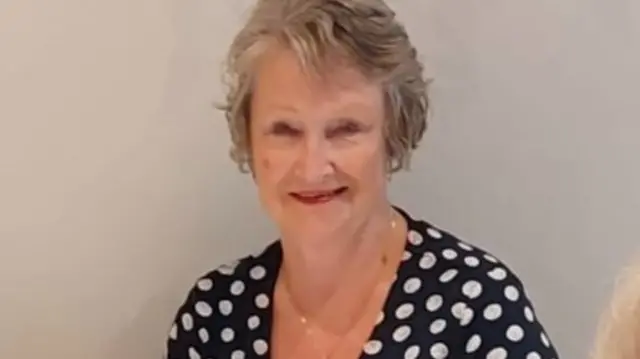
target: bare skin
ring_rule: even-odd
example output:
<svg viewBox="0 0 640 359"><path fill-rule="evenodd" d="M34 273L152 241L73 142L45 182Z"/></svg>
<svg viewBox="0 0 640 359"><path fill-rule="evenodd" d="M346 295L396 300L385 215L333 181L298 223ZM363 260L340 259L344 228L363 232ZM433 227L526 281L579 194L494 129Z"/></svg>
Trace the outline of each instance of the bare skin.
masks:
<svg viewBox="0 0 640 359"><path fill-rule="evenodd" d="M254 176L262 203L278 226L282 237L284 259L276 286L274 330L271 340L275 358L357 358L375 323L402 255L406 236L406 224L400 215L393 211L386 196L386 152L384 142L385 107L380 86L348 67L334 66L330 74L322 80L307 73L300 67L296 55L284 48L274 47L264 55L259 64L251 107L251 138Z"/></svg>

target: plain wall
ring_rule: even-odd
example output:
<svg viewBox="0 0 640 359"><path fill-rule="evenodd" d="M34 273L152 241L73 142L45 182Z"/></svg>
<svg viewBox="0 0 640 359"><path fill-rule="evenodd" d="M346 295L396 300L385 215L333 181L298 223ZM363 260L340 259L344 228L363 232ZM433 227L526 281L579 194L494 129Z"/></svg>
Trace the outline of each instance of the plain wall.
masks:
<svg viewBox="0 0 640 359"><path fill-rule="evenodd" d="M261 247L277 235L258 206L250 176L240 175L227 156L229 141L224 119L211 105L221 98L220 63L248 1L60 0L56 1L4 0L0 3L0 320L0 358L105 359L160 358L172 315L197 276L217 265ZM432 78L433 117L428 134L414 161L412 172L395 178L391 194L396 203L503 258L523 279L543 321L564 358L581 359L586 355L597 317L618 268L639 245L636 215L640 212L640 91L640 6L636 0L423 1L392 1L424 57Z"/></svg>

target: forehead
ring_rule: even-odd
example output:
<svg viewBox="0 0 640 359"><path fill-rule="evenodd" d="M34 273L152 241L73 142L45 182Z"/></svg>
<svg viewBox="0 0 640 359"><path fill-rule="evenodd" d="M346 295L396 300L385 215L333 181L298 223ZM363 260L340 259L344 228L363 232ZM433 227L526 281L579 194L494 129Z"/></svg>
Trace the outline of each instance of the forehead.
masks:
<svg viewBox="0 0 640 359"><path fill-rule="evenodd" d="M296 53L286 48L273 46L264 53L256 63L255 71L252 105L253 110L264 111L283 106L294 107L298 110L312 109L316 112L320 107L329 110L337 110L350 107L366 107L376 111L382 110L383 97L380 84L367 78L363 74L353 67L348 66L343 62L328 62L317 72L309 71L302 66Z"/></svg>

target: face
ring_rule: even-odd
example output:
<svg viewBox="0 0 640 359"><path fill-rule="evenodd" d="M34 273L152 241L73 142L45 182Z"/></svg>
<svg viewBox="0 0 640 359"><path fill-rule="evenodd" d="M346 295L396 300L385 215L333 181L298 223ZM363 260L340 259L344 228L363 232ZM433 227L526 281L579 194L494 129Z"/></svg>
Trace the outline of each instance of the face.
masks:
<svg viewBox="0 0 640 359"><path fill-rule="evenodd" d="M343 231L353 230L368 219L375 211L388 210L386 195L386 159L384 136L385 109L381 87L354 70L337 66L322 79L304 72L294 53L284 49L272 49L261 58L257 72L251 106L250 130L253 162L253 172L262 204L284 232L304 234L305 238L321 238Z"/></svg>

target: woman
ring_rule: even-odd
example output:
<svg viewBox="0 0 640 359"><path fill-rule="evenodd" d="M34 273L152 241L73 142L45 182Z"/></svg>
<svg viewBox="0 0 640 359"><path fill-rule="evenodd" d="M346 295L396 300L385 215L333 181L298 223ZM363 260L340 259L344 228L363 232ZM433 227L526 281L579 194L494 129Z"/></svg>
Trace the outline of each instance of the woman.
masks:
<svg viewBox="0 0 640 359"><path fill-rule="evenodd" d="M229 58L230 89L225 109L233 143L232 158L253 175L261 202L278 227L282 238L267 247L263 253L223 266L200 278L177 313L167 346L169 359L230 358L321 359L352 358L557 358L556 352L536 318L519 279L494 257L391 205L387 197L387 177L406 167L425 130L428 104L421 64L405 31L382 0L261 0L231 46Z"/></svg>
<svg viewBox="0 0 640 359"><path fill-rule="evenodd" d="M621 277L615 289L613 297L609 306L603 315L598 329L592 358L597 359L640 359L640 260L626 270Z"/></svg>

